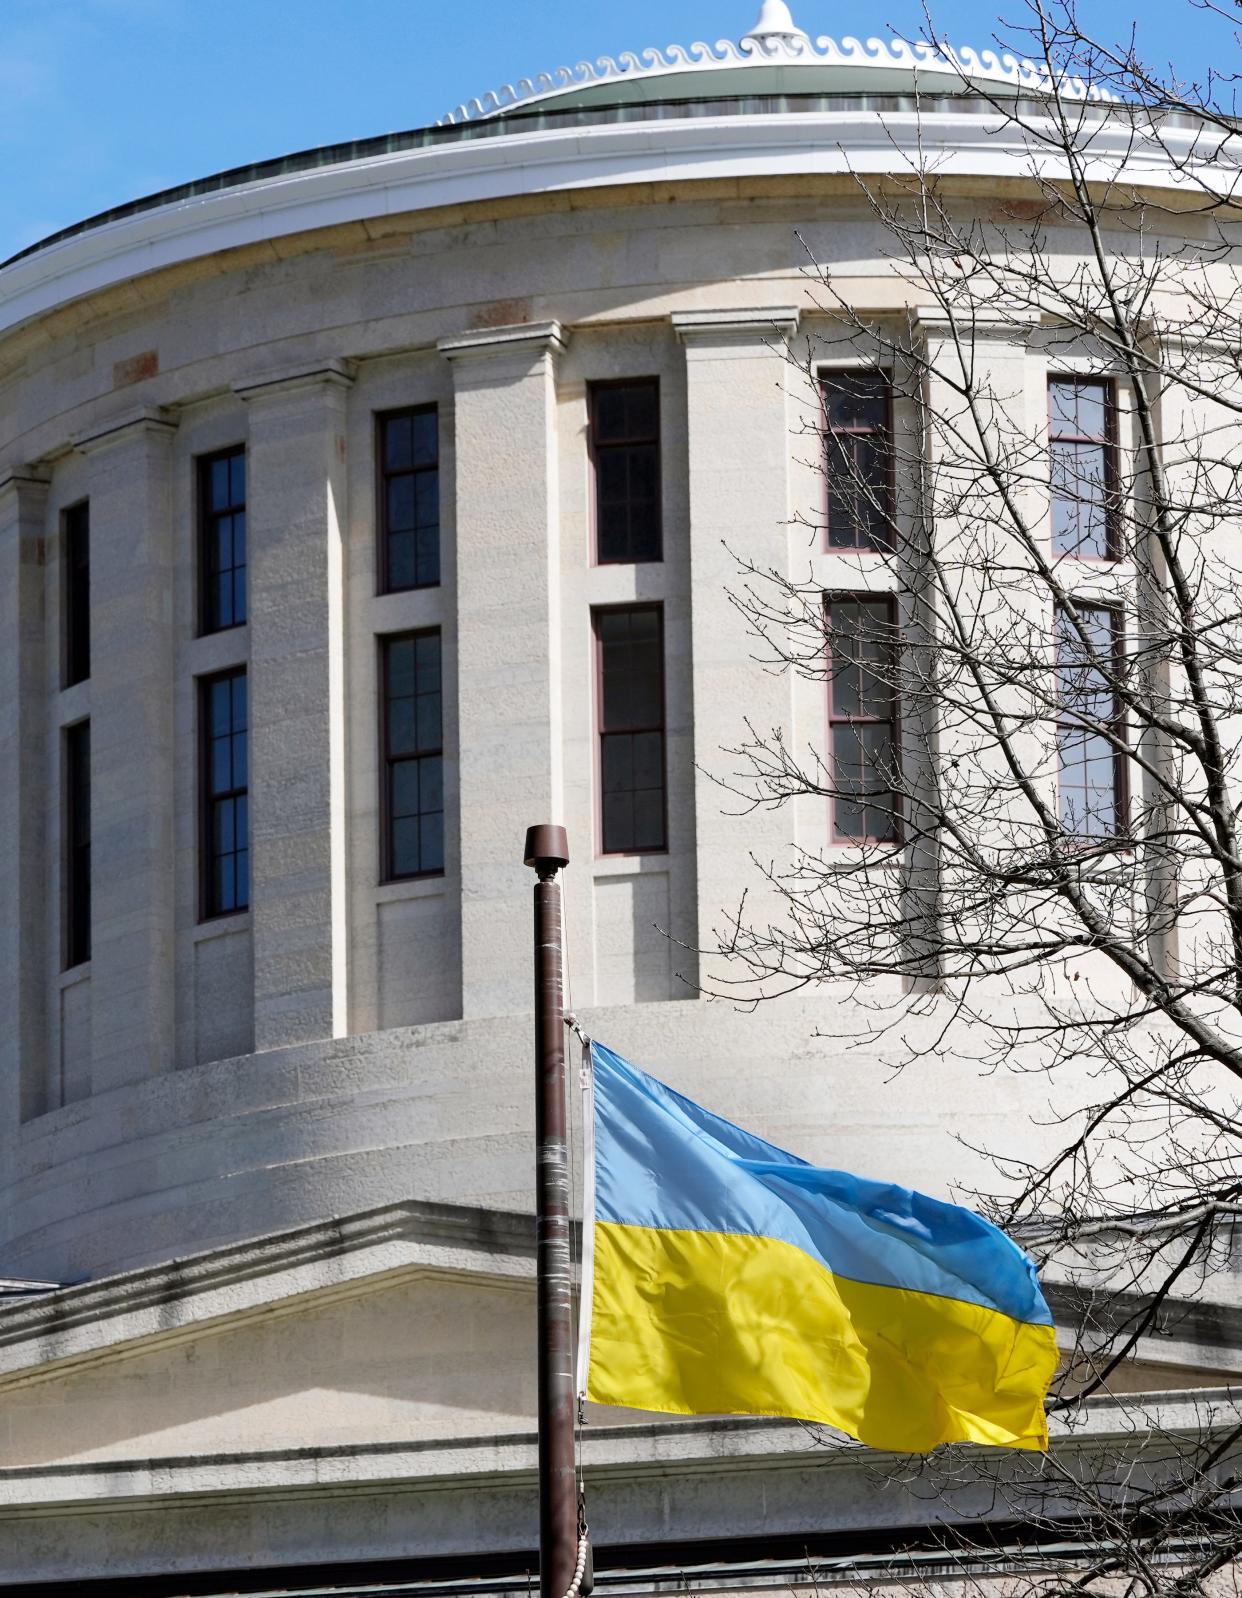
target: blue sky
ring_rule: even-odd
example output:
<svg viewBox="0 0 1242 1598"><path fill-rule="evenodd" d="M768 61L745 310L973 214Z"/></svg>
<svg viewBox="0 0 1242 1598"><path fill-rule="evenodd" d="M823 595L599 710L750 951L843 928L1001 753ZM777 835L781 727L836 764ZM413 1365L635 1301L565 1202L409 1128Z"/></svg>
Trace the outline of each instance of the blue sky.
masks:
<svg viewBox="0 0 1242 1598"><path fill-rule="evenodd" d="M753 24L759 0L616 0L608 5L556 0L146 0L0 0L0 259L66 224L125 200L207 173L301 148L425 124L462 99L524 74L629 48L739 36ZM1182 0L1144 0L1136 21L1147 57L1174 64L1187 77L1242 57L1230 29ZM795 20L812 34L920 33L920 0L793 0ZM945 0L935 6L936 25L959 43L986 45L997 29L997 14L1017 16L1022 0ZM1135 6L1118 0L1084 0L1083 13L1099 36L1125 37L1135 19Z"/></svg>

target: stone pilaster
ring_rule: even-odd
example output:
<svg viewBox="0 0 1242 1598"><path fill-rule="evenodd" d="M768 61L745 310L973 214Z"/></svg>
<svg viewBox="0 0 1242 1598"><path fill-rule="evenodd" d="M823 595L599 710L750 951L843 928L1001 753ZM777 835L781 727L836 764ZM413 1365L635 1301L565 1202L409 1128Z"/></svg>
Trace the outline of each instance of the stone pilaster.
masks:
<svg viewBox="0 0 1242 1598"><path fill-rule="evenodd" d="M251 910L254 956L255 1046L257 1050L345 1035L348 1030L348 956L345 737L345 627L343 538L347 527L346 396L353 376L345 363L331 360L234 385L249 405L248 524L249 539Z"/></svg>
<svg viewBox="0 0 1242 1598"><path fill-rule="evenodd" d="M8 1018L0 1033L0 1109L4 1132L45 1108L47 1072L47 888L45 869L48 803L46 746L48 715L46 699L45 559L46 478L30 469L0 473L0 817L0 965L0 1014Z"/></svg>
<svg viewBox="0 0 1242 1598"><path fill-rule="evenodd" d="M454 370L457 491L457 588L463 1015L466 1019L517 1012L530 1006L531 874L520 861L526 824L562 820L561 648L554 366L565 344L558 323L487 329L440 342ZM584 837L570 843L585 858L592 841Z"/></svg>
<svg viewBox="0 0 1242 1598"><path fill-rule="evenodd" d="M175 420L162 411L145 407L74 442L88 457L91 553L91 825L92 839L91 1092L98 1093L172 1068L174 996L173 969L173 694L171 449Z"/></svg>
<svg viewBox="0 0 1242 1598"><path fill-rule="evenodd" d="M761 737L778 728L789 732L792 705L790 683L756 664L744 621L728 598L740 586L739 558L787 570L791 440L783 341L797 329L798 312L790 307L675 313L672 319L686 353L692 610L692 680L695 787L700 981L707 985L725 969L707 953L723 939L745 889L749 911L760 913L761 883L751 855L766 863L786 851L793 835L791 817L783 809L736 815L740 807L709 775L733 772L738 764L722 752L747 740L747 721Z"/></svg>

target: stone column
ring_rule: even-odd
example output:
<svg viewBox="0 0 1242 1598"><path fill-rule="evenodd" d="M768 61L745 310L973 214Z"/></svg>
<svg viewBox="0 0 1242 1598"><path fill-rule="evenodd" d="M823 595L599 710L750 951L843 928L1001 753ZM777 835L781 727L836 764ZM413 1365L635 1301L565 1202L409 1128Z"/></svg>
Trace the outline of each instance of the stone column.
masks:
<svg viewBox="0 0 1242 1598"><path fill-rule="evenodd" d="M173 1061L174 993L173 970L173 694L171 439L177 423L163 411L145 408L74 442L89 458L91 565L91 842L92 846L91 1089L95 1094L170 1069Z"/></svg>
<svg viewBox="0 0 1242 1598"><path fill-rule="evenodd" d="M353 377L345 362L329 360L234 385L250 407L248 448L250 803L255 1050L346 1035L348 1028L348 933L346 881L345 628L343 539L347 527L346 396Z"/></svg>
<svg viewBox="0 0 1242 1598"><path fill-rule="evenodd" d="M762 885L751 855L765 862L781 857L794 837L791 817L784 809L733 815L740 807L708 775L734 771L737 763L721 752L746 740L748 720L761 737L778 728L789 734L792 705L790 682L756 664L744 621L727 597L739 584L739 558L788 569L791 434L783 341L795 332L799 314L792 308L752 309L675 313L672 320L686 351L690 521L692 677L699 947L706 952L722 939L746 889L748 912L761 914ZM700 956L700 980L707 984L725 969L705 954Z"/></svg>
<svg viewBox="0 0 1242 1598"><path fill-rule="evenodd" d="M495 328L441 341L440 350L453 363L455 392L458 659L463 1018L520 1012L530 1006L531 873L520 862L526 824L562 821L561 662L554 366L565 344L558 323ZM588 857L590 838L570 840L579 859Z"/></svg>
<svg viewBox="0 0 1242 1598"><path fill-rule="evenodd" d="M47 790L47 697L44 568L47 479L33 470L17 468L0 475L0 818L0 1014L8 1019L0 1029L0 1133L45 1108L47 1071L47 818L51 807Z"/></svg>

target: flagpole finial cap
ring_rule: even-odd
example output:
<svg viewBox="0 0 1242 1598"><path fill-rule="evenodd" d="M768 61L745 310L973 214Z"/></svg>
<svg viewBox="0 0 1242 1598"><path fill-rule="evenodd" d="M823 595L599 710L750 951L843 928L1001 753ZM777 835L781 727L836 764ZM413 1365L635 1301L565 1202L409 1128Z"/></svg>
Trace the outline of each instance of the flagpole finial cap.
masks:
<svg viewBox="0 0 1242 1598"><path fill-rule="evenodd" d="M540 877L553 874L570 863L567 836L565 827L546 824L531 827L527 830L523 864L536 870Z"/></svg>

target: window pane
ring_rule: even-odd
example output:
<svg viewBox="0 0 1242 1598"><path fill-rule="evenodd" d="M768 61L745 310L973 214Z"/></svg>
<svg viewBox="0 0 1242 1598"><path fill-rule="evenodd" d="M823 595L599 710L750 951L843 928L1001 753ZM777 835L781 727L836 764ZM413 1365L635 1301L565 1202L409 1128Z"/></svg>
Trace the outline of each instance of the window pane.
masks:
<svg viewBox="0 0 1242 1598"><path fill-rule="evenodd" d="M86 679L90 673L90 571L89 548L89 504L84 502L67 510L63 516L64 605L63 632L64 686L68 687Z"/></svg>
<svg viewBox="0 0 1242 1598"><path fill-rule="evenodd" d="M882 373L837 374L825 383L824 400L826 417L825 452L829 548L881 548L892 539L889 524L891 509L890 450L888 419L888 384Z"/></svg>
<svg viewBox="0 0 1242 1598"><path fill-rule="evenodd" d="M420 752L437 749L441 741L441 702L439 694L423 694L417 698L416 722L417 744Z"/></svg>
<svg viewBox="0 0 1242 1598"><path fill-rule="evenodd" d="M443 870L443 816L439 813L425 814L420 817L419 826L420 870L426 872Z"/></svg>
<svg viewBox="0 0 1242 1598"><path fill-rule="evenodd" d="M394 816L391 823L391 876L398 877L416 875L421 872L419 841L419 824L417 816L407 817Z"/></svg>
<svg viewBox="0 0 1242 1598"><path fill-rule="evenodd" d="M391 592L439 583L439 543L438 415L432 410L387 417L382 420L381 489L384 588Z"/></svg>
<svg viewBox="0 0 1242 1598"><path fill-rule="evenodd" d="M423 812L443 812L443 763L441 755L422 757L419 763L419 803Z"/></svg>
<svg viewBox="0 0 1242 1598"><path fill-rule="evenodd" d="M1060 822L1068 835L1083 840L1105 840L1116 837L1125 829L1119 799L1122 756L1109 737L1120 726L1120 702L1107 677L1120 669L1115 613L1107 607L1079 607L1081 637L1067 614L1061 613L1057 621L1058 701L1064 720L1057 729Z"/></svg>
<svg viewBox="0 0 1242 1598"><path fill-rule="evenodd" d="M434 411L425 411L416 414L412 420L413 447L412 464L417 467L435 466L438 459L438 414Z"/></svg>
<svg viewBox="0 0 1242 1598"><path fill-rule="evenodd" d="M209 469L209 504L211 509L218 510L227 506L230 502L229 482L230 472L230 462L228 456L211 461Z"/></svg>
<svg viewBox="0 0 1242 1598"><path fill-rule="evenodd" d="M604 793L629 792L634 788L633 736L625 734L610 734L603 737L601 753L601 780Z"/></svg>
<svg viewBox="0 0 1242 1598"><path fill-rule="evenodd" d="M414 515L416 523L419 527L430 527L438 524L439 510L439 484L438 473L424 472L411 480L415 490Z"/></svg>
<svg viewBox="0 0 1242 1598"><path fill-rule="evenodd" d="M216 915L246 908L249 901L248 830L248 795L247 682L245 672L235 672L206 682L202 697L204 753L200 777L202 814L204 915Z"/></svg>
<svg viewBox="0 0 1242 1598"><path fill-rule="evenodd" d="M601 563L661 559L658 385L650 380L631 384L595 389L592 398L592 437L595 473L595 509L596 557Z"/></svg>
<svg viewBox="0 0 1242 1598"><path fill-rule="evenodd" d="M406 474L389 478L387 486L387 506L388 528L391 535L413 530L415 494L413 476Z"/></svg>
<svg viewBox="0 0 1242 1598"><path fill-rule="evenodd" d="M887 400L888 382L884 374L866 369L831 373L824 381L823 390L826 419L829 429L850 428L879 428L884 426L887 418Z"/></svg>
<svg viewBox="0 0 1242 1598"><path fill-rule="evenodd" d="M633 848L637 850L658 850L664 847L663 790L641 790L635 793L633 804Z"/></svg>
<svg viewBox="0 0 1242 1598"><path fill-rule="evenodd" d="M442 707L440 692L440 641L438 633L385 640L383 652L383 678L387 704L385 756L386 776L387 855L382 865L388 879L443 870Z"/></svg>
<svg viewBox="0 0 1242 1598"><path fill-rule="evenodd" d="M1059 442L1052 445L1052 508L1054 549L1057 553L1104 558L1108 555L1106 509L1106 453L1103 446L1089 443Z"/></svg>
<svg viewBox="0 0 1242 1598"><path fill-rule="evenodd" d="M606 853L665 848L665 797L662 654L659 612L651 608L598 612L595 619L599 644L601 724L600 735L600 771L603 847Z"/></svg>
<svg viewBox="0 0 1242 1598"><path fill-rule="evenodd" d="M607 852L630 852L635 849L634 808L633 795L628 792L604 793L602 805L602 818L604 847Z"/></svg>
<svg viewBox="0 0 1242 1598"><path fill-rule="evenodd" d="M394 818L417 815L419 811L419 773L417 760L394 762L392 769L391 807Z"/></svg>
<svg viewBox="0 0 1242 1598"><path fill-rule="evenodd" d="M413 425L411 417L403 415L384 419L383 425L383 460L385 469L389 471L410 470L414 464L413 447Z"/></svg>
<svg viewBox="0 0 1242 1598"><path fill-rule="evenodd" d="M663 741L660 732L648 732L631 735L633 778L634 786L639 789L661 788L663 784Z"/></svg>
<svg viewBox="0 0 1242 1598"><path fill-rule="evenodd" d="M416 752L416 702L412 697L392 700L389 706L388 727L389 752L393 757L411 755Z"/></svg>
<svg viewBox="0 0 1242 1598"><path fill-rule="evenodd" d="M241 624L246 618L246 547L245 496L246 471L244 450L235 450L200 462L199 592L200 596L200 623L204 632L216 631Z"/></svg>
<svg viewBox="0 0 1242 1598"><path fill-rule="evenodd" d="M388 543L388 587L393 590L415 586L417 580L415 558L415 542L413 533L402 533L390 536Z"/></svg>

